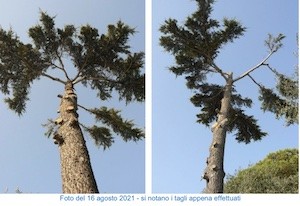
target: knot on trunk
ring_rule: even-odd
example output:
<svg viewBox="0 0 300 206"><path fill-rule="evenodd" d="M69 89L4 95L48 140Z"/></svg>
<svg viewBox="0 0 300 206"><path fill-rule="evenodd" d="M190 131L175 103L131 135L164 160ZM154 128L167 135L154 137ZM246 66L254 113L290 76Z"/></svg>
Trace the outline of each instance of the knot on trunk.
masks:
<svg viewBox="0 0 300 206"><path fill-rule="evenodd" d="M61 135L56 132L55 133L53 137L54 141L54 144L58 144L59 146L63 144L64 142L64 141Z"/></svg>
<svg viewBox="0 0 300 206"><path fill-rule="evenodd" d="M206 180L207 184L209 182L209 178L207 172L205 172L202 177L202 178Z"/></svg>
<svg viewBox="0 0 300 206"><path fill-rule="evenodd" d="M58 125L62 125L63 123L63 119L60 117L59 117L55 120L55 124Z"/></svg>

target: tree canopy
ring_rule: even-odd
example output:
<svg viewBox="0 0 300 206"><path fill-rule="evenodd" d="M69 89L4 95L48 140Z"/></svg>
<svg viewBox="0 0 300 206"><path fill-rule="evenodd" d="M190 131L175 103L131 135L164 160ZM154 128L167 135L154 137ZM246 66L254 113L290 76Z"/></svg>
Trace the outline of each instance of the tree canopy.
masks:
<svg viewBox="0 0 300 206"><path fill-rule="evenodd" d="M270 154L264 159L253 165L252 165L245 169L240 170L234 175L230 175L228 176L224 186L224 192L227 193L298 193L298 180L299 176L298 163L299 155L298 149L285 149Z"/></svg>
<svg viewBox="0 0 300 206"><path fill-rule="evenodd" d="M72 25L65 25L62 29L55 26L55 18L42 11L40 15L40 20L38 24L30 28L28 33L33 43L23 43L17 35L11 29L7 31L0 27L0 89L2 93L6 95L5 101L8 105L10 109L14 110L18 115L22 115L25 111L26 107L26 103L29 99L29 92L32 82L37 79L44 77L65 85L70 82L74 85L80 84L97 92L97 97L101 100L107 100L111 98L114 91L118 96L119 100L123 100L127 103L134 101L143 102L145 97L145 75L143 71L144 59L144 52L132 52L128 40L136 31L121 21L118 21L115 25L111 24L107 26L107 32L104 34L100 34L97 29L87 24L79 28ZM134 127L133 121L125 120L119 115L120 111L103 107L97 108L86 108L79 103L79 107L84 109L94 115L97 123L102 123L103 125L94 125L90 127L81 124L90 134L95 140L96 144L103 146L105 148L109 147L113 141L111 131L121 135L124 140L138 140L144 137L143 131ZM55 131L55 126L50 119L48 124L49 128L48 135ZM66 68L66 61L71 61L74 67L72 68ZM61 71L56 77L53 73L52 70ZM74 72L70 72L73 68Z"/></svg>

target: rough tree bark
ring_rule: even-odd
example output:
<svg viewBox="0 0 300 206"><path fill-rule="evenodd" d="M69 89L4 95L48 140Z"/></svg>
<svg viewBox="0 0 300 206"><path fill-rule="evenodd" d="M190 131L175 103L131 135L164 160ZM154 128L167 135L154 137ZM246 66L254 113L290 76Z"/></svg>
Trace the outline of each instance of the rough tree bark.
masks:
<svg viewBox="0 0 300 206"><path fill-rule="evenodd" d="M221 106L216 123L212 126L213 138L211 146L209 150L209 156L207 159L207 166L205 170L203 178L206 180L207 185L204 193L223 193L223 182L225 174L223 166L224 158L224 153L226 136L228 121L228 117L231 105L231 98L233 81L232 77L232 73L228 75L224 89L224 95L221 101Z"/></svg>
<svg viewBox="0 0 300 206"><path fill-rule="evenodd" d="M63 97L62 95L59 111L60 115L55 122L58 126L58 129L54 136L55 143L59 146L61 165L62 187L63 193L99 193L97 186L94 176L90 161L90 159L86 145L78 120L77 107L77 97L74 91L72 82L68 81L65 85L65 89Z"/></svg>

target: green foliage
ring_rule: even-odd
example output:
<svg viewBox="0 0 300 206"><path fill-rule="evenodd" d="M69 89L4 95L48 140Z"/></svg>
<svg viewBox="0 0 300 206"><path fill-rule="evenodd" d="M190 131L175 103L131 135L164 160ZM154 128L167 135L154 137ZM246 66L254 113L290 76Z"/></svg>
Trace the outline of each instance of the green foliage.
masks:
<svg viewBox="0 0 300 206"><path fill-rule="evenodd" d="M235 135L238 142L243 142L247 144L250 143L253 139L253 141L262 140L260 139L268 134L266 133L261 131L260 127L258 126L257 121L252 115L245 115L244 110L235 108L230 111L230 120L232 120L228 126L229 127L228 132L236 131Z"/></svg>
<svg viewBox="0 0 300 206"><path fill-rule="evenodd" d="M298 193L298 160L299 158L297 149L285 149L274 153L270 153L265 159L250 167L246 169L238 171L236 175L227 177L227 180L224 186L224 192L227 193Z"/></svg>
<svg viewBox="0 0 300 206"><path fill-rule="evenodd" d="M298 85L298 68L295 73L295 77L289 77L280 73L273 68L271 68L269 64L262 64L267 67L276 75L277 79L276 89L269 89L262 85L259 85L260 89L260 94L259 99L262 103L261 107L263 111L269 111L275 114L277 119L284 117L286 122L288 126L292 124L298 123L298 94L299 90ZM286 36L279 34L276 38L269 34L269 36L265 43L271 51L277 51L282 45L281 40Z"/></svg>
<svg viewBox="0 0 300 206"><path fill-rule="evenodd" d="M298 79L294 80L283 75L279 75L278 79L278 83L276 87L281 95L292 100L298 100Z"/></svg>
<svg viewBox="0 0 300 206"><path fill-rule="evenodd" d="M26 101L29 99L28 96L30 85L34 79L38 78L45 67L44 63L41 59L40 55L37 51L32 48L32 45L28 44L23 44L15 34L11 30L5 31L0 28L0 88L3 93L7 95L12 94L12 96L5 99L5 102L8 103L10 109L15 110L17 114L21 115L25 110Z"/></svg>
<svg viewBox="0 0 300 206"><path fill-rule="evenodd" d="M212 69L213 61L217 56L220 50L226 43L230 42L244 34L245 28L240 25L240 23L232 19L224 19L221 25L217 20L209 18L212 11L213 0L197 0L198 10L186 19L184 26L179 26L176 19L167 19L160 29L163 35L160 39L160 43L166 51L172 53L175 57L177 65L170 68L171 71L177 75L185 75L187 80L187 86L192 89L197 88L198 84L202 84L206 79L206 74L210 72L215 72L220 73L219 69Z"/></svg>
<svg viewBox="0 0 300 206"><path fill-rule="evenodd" d="M269 111L275 114L277 118L284 117L286 121L287 125L292 125L290 124L298 123L298 79L294 80L282 74L276 73L278 80L276 87L276 90L266 88L262 86L260 88L260 94L259 99L262 103L261 108L265 111Z"/></svg>
<svg viewBox="0 0 300 206"><path fill-rule="evenodd" d="M104 150L110 147L114 141L114 140L111 133L109 129L105 127L99 127L95 125L91 126L93 127L84 127L85 129L90 135L94 140L96 145L100 147L101 146L102 146Z"/></svg>
<svg viewBox="0 0 300 206"><path fill-rule="evenodd" d="M232 106L229 112L229 120L228 131L231 132L236 131L235 135L238 142L250 143L252 139L253 141L260 140L267 133L262 132L258 125L256 120L251 116L246 115L241 108L244 107L251 107L252 103L252 100L248 98L243 98L241 95L237 94L235 89L233 88L231 100ZM224 90L222 86L214 84L206 84L199 85L198 88L200 93L196 93L191 99L191 102L197 107L201 107L201 113L197 115L199 123L209 126L213 122L217 120L217 116L220 110L221 106L221 101L224 94Z"/></svg>
<svg viewBox="0 0 300 206"><path fill-rule="evenodd" d="M112 108L110 110L106 107L96 108L92 109L88 109L80 105L78 106L82 108L94 116L98 125L87 126L81 123L80 124L82 127L90 136L94 141L97 146L102 147L104 150L110 147L114 142L114 137L113 133L121 136L124 141L137 141L143 139L145 135L142 129L136 128L132 120L125 120L120 116L120 111ZM49 121L41 126L47 127L47 130L45 134L48 138L52 137L57 131L58 127L53 120L49 119L47 120Z"/></svg>
<svg viewBox="0 0 300 206"><path fill-rule="evenodd" d="M89 112L95 116L96 121L108 126L112 129L113 132L119 135L123 138L124 141L128 141L130 140L137 141L143 138L144 138L144 134L142 130L138 128L135 128L133 122L128 120L124 120L120 115L120 111L113 109L109 109L106 107L102 107L99 109L96 108L88 110ZM94 140L97 145L101 145L105 148L104 149L110 146L113 141L113 137L112 137L110 129L102 127L96 126L91 127L86 129ZM103 133L101 135L101 132L105 132Z"/></svg>
<svg viewBox="0 0 300 206"><path fill-rule="evenodd" d="M197 93L190 99L193 104L197 107L201 107L201 113L197 115L198 119L198 122L203 124L207 126L211 123L217 119L217 115L220 110L221 104L221 99L223 98L224 92L222 87L218 85L212 84L207 84L207 83L198 86L200 93Z"/></svg>
<svg viewBox="0 0 300 206"><path fill-rule="evenodd" d="M207 126L214 121L216 121L218 113L219 113L221 106L221 101L224 95L224 89L222 86L214 84L210 84L204 83L206 84L199 85L198 88L199 93L197 93L191 98L191 102L197 107L201 107L201 114L197 115L198 119L198 122L206 125ZM232 99L232 103L233 107L237 107L238 108L243 106L250 107L252 103L252 100L248 98L244 98L240 95L236 93L235 89L233 89Z"/></svg>
<svg viewBox="0 0 300 206"><path fill-rule="evenodd" d="M128 42L130 36L136 31L120 21L115 25L108 25L106 34L99 34L97 29L87 25L81 27L79 32L74 25L67 25L63 28L56 28L54 21L55 17L51 17L45 13L41 11L40 24L30 28L28 33L34 44L24 44L19 39L11 30L7 31L0 28L0 89L4 94L9 95L12 93L12 97L7 98L6 101L11 109L19 114L24 113L30 86L33 80L43 76L64 84L69 80L74 84L81 83L85 86L89 86L98 93L98 97L104 100L111 98L111 94L113 90L117 92L120 100L125 100L127 104L132 101L144 101L145 95L145 89L144 84L145 80L145 76L142 70L144 62L144 52L131 52ZM69 76L65 69L63 61L65 57L70 57L77 73L73 78ZM66 79L51 76L47 72L49 68L60 70L64 73Z"/></svg>
<svg viewBox="0 0 300 206"><path fill-rule="evenodd" d="M283 44L282 45L282 40L286 37L282 34L280 34L275 37L273 35L269 34L268 33L268 38L269 39L265 40L265 44L269 49L271 51L275 52L280 48L281 48Z"/></svg>

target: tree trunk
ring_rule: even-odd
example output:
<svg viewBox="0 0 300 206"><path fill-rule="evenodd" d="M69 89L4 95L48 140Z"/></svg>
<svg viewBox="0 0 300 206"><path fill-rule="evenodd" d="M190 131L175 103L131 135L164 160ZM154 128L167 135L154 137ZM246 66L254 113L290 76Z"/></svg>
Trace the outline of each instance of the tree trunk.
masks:
<svg viewBox="0 0 300 206"><path fill-rule="evenodd" d="M60 115L55 122L59 127L55 135L54 134L55 143L59 145L61 165L62 187L63 193L99 193L92 169L88 152L82 132L78 122L77 105L77 97L74 91L73 87L72 82L68 82L65 86L65 91L62 97L59 111Z"/></svg>
<svg viewBox="0 0 300 206"><path fill-rule="evenodd" d="M207 160L207 166L203 177L206 181L207 185L206 186L205 193L223 193L223 183L225 174L223 166L224 158L224 154L226 135L227 130L226 126L228 125L228 117L231 105L231 101L232 85L233 83L232 78L232 74L228 75L228 76L224 90L224 95L221 101L221 106L220 111L218 115L217 122L212 126L213 138L211 146L209 150L210 154Z"/></svg>

